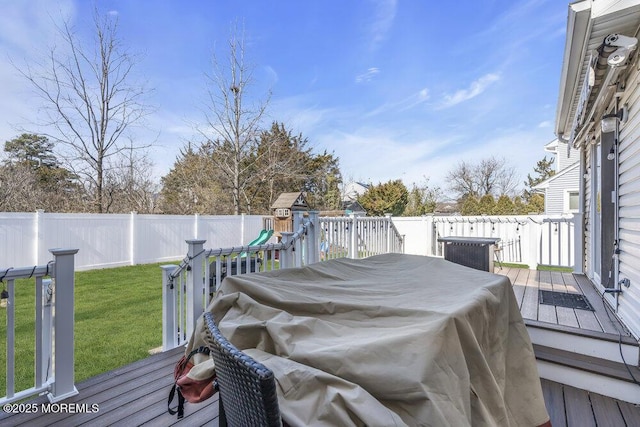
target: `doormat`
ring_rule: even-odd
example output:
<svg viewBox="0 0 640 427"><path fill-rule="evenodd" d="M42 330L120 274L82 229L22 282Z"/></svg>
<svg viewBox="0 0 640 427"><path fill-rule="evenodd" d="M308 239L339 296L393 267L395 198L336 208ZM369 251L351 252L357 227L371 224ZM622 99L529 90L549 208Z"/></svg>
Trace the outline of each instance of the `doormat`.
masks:
<svg viewBox="0 0 640 427"><path fill-rule="evenodd" d="M565 307L575 309L594 311L594 309L585 297L581 294L577 294L560 292L539 290L539 300L541 304Z"/></svg>

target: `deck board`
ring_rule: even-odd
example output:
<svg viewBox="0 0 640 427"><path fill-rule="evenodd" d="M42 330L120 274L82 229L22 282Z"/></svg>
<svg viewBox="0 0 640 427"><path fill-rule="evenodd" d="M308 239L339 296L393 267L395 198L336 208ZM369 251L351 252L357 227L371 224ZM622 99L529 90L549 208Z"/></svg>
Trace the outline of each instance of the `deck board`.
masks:
<svg viewBox="0 0 640 427"><path fill-rule="evenodd" d="M540 271L504 267L495 271L498 274L505 275L511 280L516 298L523 318L558 325L585 330L617 335L621 332L625 337L630 334L605 305L600 295L586 276L567 273ZM558 307L539 304L538 289L572 293L582 293L593 306L595 311ZM520 270L516 274L512 270Z"/></svg>
<svg viewBox="0 0 640 427"><path fill-rule="evenodd" d="M557 427L567 425L566 421L563 389L562 385L545 379L541 379L542 390L552 426Z"/></svg>
<svg viewBox="0 0 640 427"><path fill-rule="evenodd" d="M16 415L0 414L0 425L9 426L56 425L75 425L100 426L113 425L166 427L176 425L201 426L218 426L218 394L207 401L199 404L185 404L185 417L181 420L167 413L167 397L175 363L182 353L182 349L178 348L134 363L88 380L78 385L79 395L64 402L97 403L101 412L89 416L82 414L63 416L35 414ZM541 384L544 397L552 423L554 427L566 426L571 427L596 426L640 425L640 407L543 379ZM110 395L101 391L101 386L103 378L108 378L111 386L126 398L117 400L117 406L99 399ZM141 373L148 365L158 372L158 379L152 380L141 386L137 383L144 377L150 375L149 371ZM133 399L136 389L148 391L142 396ZM119 379L120 383L113 383L114 378ZM39 398L34 401L43 402L44 398Z"/></svg>
<svg viewBox="0 0 640 427"><path fill-rule="evenodd" d="M564 386L565 407L568 426L595 427L597 425L595 421L589 398L589 392L572 387Z"/></svg>
<svg viewBox="0 0 640 427"><path fill-rule="evenodd" d="M615 401L607 399L600 395L591 395L590 398L596 423L598 427L616 427L625 425L624 420Z"/></svg>

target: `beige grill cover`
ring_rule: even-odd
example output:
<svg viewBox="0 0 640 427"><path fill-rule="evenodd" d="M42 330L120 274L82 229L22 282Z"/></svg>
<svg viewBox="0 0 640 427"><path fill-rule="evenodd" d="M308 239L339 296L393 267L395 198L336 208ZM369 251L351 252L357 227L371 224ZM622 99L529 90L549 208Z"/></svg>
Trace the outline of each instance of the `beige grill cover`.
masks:
<svg viewBox="0 0 640 427"><path fill-rule="evenodd" d="M376 426L408 425L413 426L538 426L548 421L532 346L507 277L459 266L439 258L394 254L387 254L360 260L341 259L318 263L307 267L225 278L210 308L223 334L240 349L245 351L274 371L277 381L280 405L284 420L294 426L322 425L331 426L361 425ZM192 345L199 345L204 328L200 320Z"/></svg>

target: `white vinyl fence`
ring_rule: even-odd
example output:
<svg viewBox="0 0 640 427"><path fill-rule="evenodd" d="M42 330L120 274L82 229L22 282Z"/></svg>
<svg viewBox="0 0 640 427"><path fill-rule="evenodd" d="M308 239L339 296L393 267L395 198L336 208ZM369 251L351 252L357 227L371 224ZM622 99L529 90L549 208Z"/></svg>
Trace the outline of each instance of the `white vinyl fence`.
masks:
<svg viewBox="0 0 640 427"><path fill-rule="evenodd" d="M48 248L72 247L81 249L76 258L76 269L80 270L178 260L185 256L185 240L204 239L208 246L221 248L246 245L259 235L267 216L200 216L116 214L69 214L47 213L39 211L34 213L0 213L0 266L41 264L49 258ZM420 255L442 256L442 248L436 239L451 236L480 237L500 237L501 261L524 264L534 269L539 265L572 266L577 272L582 270L582 233L575 233L576 227L581 221L581 216L548 217L543 215L524 216L435 216L380 218L359 217L351 218L320 218L320 259L345 256L360 257L385 252L401 252Z"/></svg>
<svg viewBox="0 0 640 427"><path fill-rule="evenodd" d="M214 245L222 247L246 244L258 236L263 226L263 217L243 215L235 216L213 216L195 215L189 216L169 215L107 214L64 214L39 212L31 213L0 213L0 266L41 264L49 260L48 248L65 247L80 248L76 260L76 270L81 270L168 261L184 258L185 239L205 239Z"/></svg>
<svg viewBox="0 0 640 427"><path fill-rule="evenodd" d="M569 267L573 268L575 272L581 272L583 263L582 252L582 235L580 226L582 217L578 214L568 216L551 217L542 215L516 216L445 216L401 217L393 218L394 225L404 237L404 253L411 254L433 256L442 256L442 244L437 242L438 238L453 236L472 237L499 237L499 261L526 265L535 270L539 265Z"/></svg>

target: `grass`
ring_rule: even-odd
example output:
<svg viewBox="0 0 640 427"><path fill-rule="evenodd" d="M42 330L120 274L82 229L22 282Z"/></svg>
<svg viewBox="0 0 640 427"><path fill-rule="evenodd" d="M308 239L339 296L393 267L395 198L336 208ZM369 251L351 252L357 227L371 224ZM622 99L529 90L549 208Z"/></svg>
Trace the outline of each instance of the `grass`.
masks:
<svg viewBox="0 0 640 427"><path fill-rule="evenodd" d="M538 271L562 272L569 273L574 271L574 269L570 267L552 266L542 265L538 265L537 268Z"/></svg>
<svg viewBox="0 0 640 427"><path fill-rule="evenodd" d="M544 271L561 272L570 273L574 271L572 267L551 266L543 265L538 265L536 270L540 271ZM501 262L500 264L504 267L514 268L527 269L530 267L526 264L510 263Z"/></svg>
<svg viewBox="0 0 640 427"><path fill-rule="evenodd" d="M165 263L150 264L79 272L75 273L75 383L99 374L133 362L148 356L148 350L162 345L162 279L160 265ZM16 391L32 387L34 383L35 303L34 280L15 280L16 338L15 352L16 356ZM0 371L6 372L6 339L0 339ZM7 319L3 313L0 323L0 335L6 337ZM0 379L0 395L4 395L6 388L6 379L4 374Z"/></svg>

